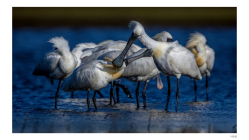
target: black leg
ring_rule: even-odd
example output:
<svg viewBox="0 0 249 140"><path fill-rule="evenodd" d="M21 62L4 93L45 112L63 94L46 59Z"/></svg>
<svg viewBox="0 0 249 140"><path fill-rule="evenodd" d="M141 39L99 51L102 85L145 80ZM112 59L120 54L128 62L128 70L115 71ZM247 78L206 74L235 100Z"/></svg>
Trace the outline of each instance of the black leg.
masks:
<svg viewBox="0 0 249 140"><path fill-rule="evenodd" d="M105 97L100 93L102 92L98 91L97 92L100 96L101 98Z"/></svg>
<svg viewBox="0 0 249 140"><path fill-rule="evenodd" d="M115 85L121 87L126 95L128 96L126 97L133 99L130 92L126 86L124 85L122 85L115 83Z"/></svg>
<svg viewBox="0 0 249 140"><path fill-rule="evenodd" d="M116 81L112 82L112 95L114 103L115 106L116 103L114 90L114 86L115 82Z"/></svg>
<svg viewBox="0 0 249 140"><path fill-rule="evenodd" d="M59 94L59 89L61 85L62 81L63 80L59 80L59 82L57 90L55 96L55 109L57 109L57 101Z"/></svg>
<svg viewBox="0 0 249 140"><path fill-rule="evenodd" d="M53 78L50 78L50 81L53 86Z"/></svg>
<svg viewBox="0 0 249 140"><path fill-rule="evenodd" d="M177 79L177 86L176 99L176 109L175 109L177 113L178 98L179 96L179 79Z"/></svg>
<svg viewBox="0 0 249 140"><path fill-rule="evenodd" d="M114 82L112 80L111 84L110 95L110 105L112 105L112 97L114 101L114 104L116 104L116 103L114 95L113 86L114 86Z"/></svg>
<svg viewBox="0 0 249 140"><path fill-rule="evenodd" d="M89 91L88 89L87 98L88 112L90 109L90 104L89 95Z"/></svg>
<svg viewBox="0 0 249 140"><path fill-rule="evenodd" d="M108 105L112 105L112 92L113 88L112 90L113 86L113 80L111 83L110 96L110 104Z"/></svg>
<svg viewBox="0 0 249 140"><path fill-rule="evenodd" d="M97 111L96 100L96 93L99 91L95 91L93 97L92 101L93 101L95 108Z"/></svg>
<svg viewBox="0 0 249 140"><path fill-rule="evenodd" d="M117 103L119 103L119 86L116 86L116 93ZM122 83L121 82L121 80L119 80L118 84Z"/></svg>
<svg viewBox="0 0 249 140"><path fill-rule="evenodd" d="M207 99L208 101L208 76L206 71L206 89Z"/></svg>
<svg viewBox="0 0 249 140"><path fill-rule="evenodd" d="M136 94L137 104L137 108L139 108L139 87L141 82L139 80L136 90Z"/></svg>
<svg viewBox="0 0 249 140"><path fill-rule="evenodd" d="M167 110L170 97L171 93L170 79L169 75L168 77L167 75L168 88L168 94L167 101L165 109L167 111L169 110Z"/></svg>
<svg viewBox="0 0 249 140"><path fill-rule="evenodd" d="M74 90L71 94L71 98L75 97L74 96Z"/></svg>
<svg viewBox="0 0 249 140"><path fill-rule="evenodd" d="M194 84L195 94L195 102L197 99L197 87L196 80L194 80Z"/></svg>
<svg viewBox="0 0 249 140"><path fill-rule="evenodd" d="M149 81L145 81L145 83L142 95L143 97L144 109L146 106L146 88Z"/></svg>

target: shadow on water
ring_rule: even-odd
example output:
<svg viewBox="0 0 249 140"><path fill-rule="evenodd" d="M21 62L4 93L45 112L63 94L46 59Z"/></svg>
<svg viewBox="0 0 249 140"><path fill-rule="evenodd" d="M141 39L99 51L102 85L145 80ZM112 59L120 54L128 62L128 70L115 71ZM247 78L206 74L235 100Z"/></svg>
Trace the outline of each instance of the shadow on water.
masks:
<svg viewBox="0 0 249 140"><path fill-rule="evenodd" d="M120 103L113 106L108 106L110 85L100 90L105 98L100 98L97 94L97 102L98 110L94 112L94 107L92 101L90 106L91 110L87 113L86 96L86 92L77 91L73 94L75 98L71 98L71 94L60 90L58 102L58 110L54 110L54 98L58 82L54 80L54 85L51 85L50 80L44 77L35 76L31 75L35 65L44 52L50 51L52 45L47 42L50 38L57 36L62 36L69 41L71 49L77 44L83 42L91 42L98 43L107 39L127 41L131 33L130 29L118 27L90 27L88 28L25 28L13 29L13 60L12 79L13 83L12 88L12 132L17 133L38 133L42 132L47 133L53 132L54 133L108 132L112 133L121 132L132 133L136 132L147 133L163 133L167 132L174 133L195 133L199 132L208 133L224 133L228 132L233 133L237 133L237 69L237 61L236 57L237 47L237 41L236 28L208 27L203 28L201 27L196 28L192 27L187 28L181 27L145 27L149 37L164 30L169 31L172 35L174 40L178 40L181 45L185 46L189 33L197 31L203 33L207 39L207 44L215 50L216 55L214 67L209 78L209 101L206 101L205 78L197 83L197 102L194 102L194 82L187 77L182 76L180 82L180 91L178 103L178 113L175 112L175 107L176 77L170 77L172 90L168 110L171 111L167 113L164 111L167 95L167 77L160 75L165 87L161 90L156 89L156 80L152 80L148 83L146 95L147 105L146 109L140 108L136 110L136 99L129 99L120 89ZM134 97L137 84L123 79L121 83L126 85L129 89ZM143 103L141 93L139 99L141 106ZM144 48L139 41L134 42ZM90 92L91 97L94 92Z"/></svg>

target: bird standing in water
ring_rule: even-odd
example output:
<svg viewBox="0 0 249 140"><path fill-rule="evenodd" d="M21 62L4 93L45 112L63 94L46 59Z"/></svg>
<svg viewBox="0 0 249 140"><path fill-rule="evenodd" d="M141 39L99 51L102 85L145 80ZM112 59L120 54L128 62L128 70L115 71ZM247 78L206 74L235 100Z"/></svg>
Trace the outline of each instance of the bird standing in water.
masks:
<svg viewBox="0 0 249 140"><path fill-rule="evenodd" d="M144 57L151 56L152 53L151 50L148 50L143 53L137 56L127 59L125 59L121 67L118 68L112 65L112 61L113 59L106 56L114 57L117 53L114 51L109 52L105 55L104 60L94 60L83 64L76 69L74 70L73 74L64 81L62 86L63 90L67 92L69 91L84 90L82 91L88 90L87 99L88 110L90 110L89 90L90 91L91 90L95 91L93 98L93 101L96 111L97 109L95 96L97 91L103 88L110 82L114 80L119 78L123 73L124 72L124 68L132 62L139 58Z"/></svg>
<svg viewBox="0 0 249 140"><path fill-rule="evenodd" d="M141 43L147 48L152 50L153 51L153 55L152 55L156 66L158 70L162 73L167 76L173 76L177 77L177 82L176 103L176 110L175 108L176 112L177 110L179 91L179 80L182 75L188 76L192 79L196 79L201 80L202 78L199 70L197 65L195 61L195 57L190 51L183 47L177 42L159 42L154 40L147 35L143 27L140 23L135 21L131 21L129 25L130 28L134 28L131 36L127 44L129 44L127 46L121 54L113 61L113 65L117 67L122 67L123 59L129 49L129 46L134 43L137 37ZM167 110L169 99L168 97L166 105L165 110ZM168 96L169 98L170 94L170 92Z"/></svg>
<svg viewBox="0 0 249 140"><path fill-rule="evenodd" d="M210 71L212 70L214 63L215 58L215 54L214 50L207 45L206 44L206 37L202 34L197 32L195 33L190 34L190 38L185 47L191 51L196 57L196 62L202 75L202 76L206 76L206 87L207 101L208 99L208 76L210 76ZM197 87L196 80L194 80L195 98L195 102L197 99Z"/></svg>
<svg viewBox="0 0 249 140"><path fill-rule="evenodd" d="M59 82L57 90L55 96L55 109L57 109L57 99L59 95L59 89L62 82L65 79L73 72L77 65L78 61L77 62L77 57L72 53L70 52L70 48L68 44L68 41L66 40L62 37L55 37L47 41L54 44L53 46L54 48L53 50L43 55L36 65L34 71L33 70L33 75L40 75L45 76L51 80L51 84L53 85L53 80L55 79L59 80Z"/></svg>

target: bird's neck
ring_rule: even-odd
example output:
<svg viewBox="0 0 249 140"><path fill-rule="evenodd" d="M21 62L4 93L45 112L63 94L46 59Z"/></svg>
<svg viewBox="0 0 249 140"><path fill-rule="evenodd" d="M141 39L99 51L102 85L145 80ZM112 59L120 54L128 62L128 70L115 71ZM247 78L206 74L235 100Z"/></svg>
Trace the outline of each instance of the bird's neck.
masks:
<svg viewBox="0 0 249 140"><path fill-rule="evenodd" d="M146 33L145 31L143 34L138 37L138 38L142 44L148 48L148 49L152 49L152 51L155 47L156 45L157 47L158 42L149 37Z"/></svg>
<svg viewBox="0 0 249 140"><path fill-rule="evenodd" d="M166 44L168 43L163 42L159 42L154 40L151 38L145 33L141 35L138 38L142 44L153 51L153 57L156 58L162 56L164 53L169 47L170 46Z"/></svg>
<svg viewBox="0 0 249 140"><path fill-rule="evenodd" d="M62 57L61 58L59 62L59 64L63 72L67 74L71 73L76 67L77 65L77 61L78 63L76 56L73 56L73 54L69 53L65 55L60 56Z"/></svg>

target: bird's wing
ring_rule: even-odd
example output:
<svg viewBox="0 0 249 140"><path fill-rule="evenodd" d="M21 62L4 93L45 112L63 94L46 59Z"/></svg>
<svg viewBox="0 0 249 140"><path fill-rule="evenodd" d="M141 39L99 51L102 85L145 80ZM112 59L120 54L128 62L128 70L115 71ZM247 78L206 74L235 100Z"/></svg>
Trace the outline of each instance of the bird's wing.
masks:
<svg viewBox="0 0 249 140"><path fill-rule="evenodd" d="M53 72L58 66L58 62L60 58L60 55L56 52L51 52L44 54L40 60L38 62L35 67L34 72L33 70L33 75L45 75L45 76L49 75L49 73Z"/></svg>
<svg viewBox="0 0 249 140"><path fill-rule="evenodd" d="M206 48L207 62L207 67L210 72L213 68L215 58L215 54L214 50L207 45L204 47Z"/></svg>
<svg viewBox="0 0 249 140"><path fill-rule="evenodd" d="M170 52L168 52L169 56L168 58L170 62L170 64L174 70L176 74L181 74L193 77L196 77L200 75L200 73L197 65L195 59L194 54L192 53L187 49L183 47L179 46L177 47L172 47Z"/></svg>
<svg viewBox="0 0 249 140"><path fill-rule="evenodd" d="M95 61L88 62L83 64L74 70L74 71L67 79L66 78L62 84L62 89L67 92L68 91L82 90L86 90L88 88L92 89L91 88L91 87L97 79L96 76L98 76L95 72L96 68L96 64L100 62L97 60L93 60Z"/></svg>

